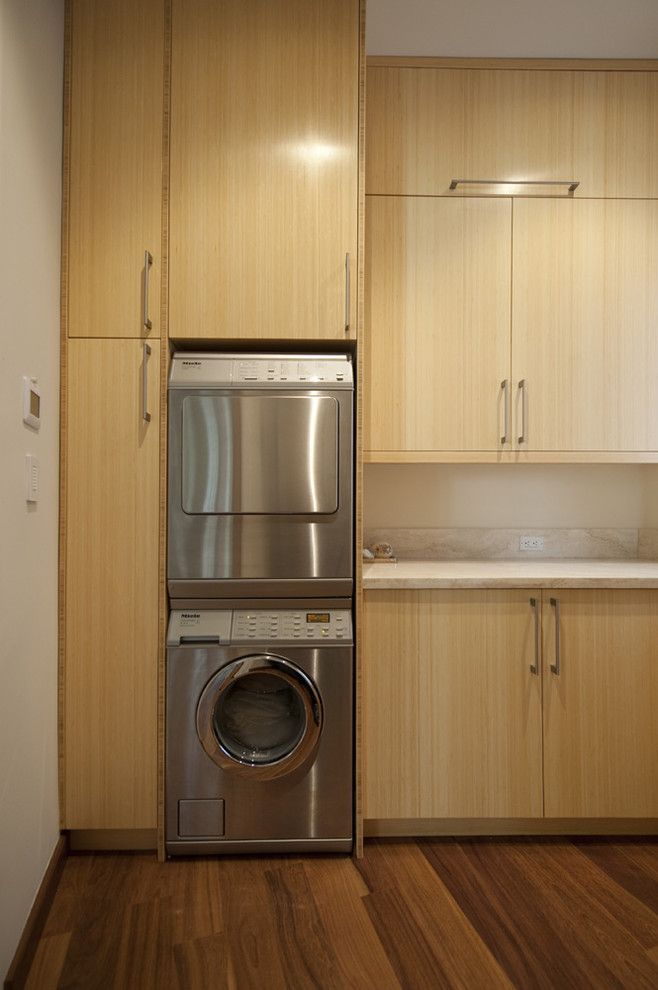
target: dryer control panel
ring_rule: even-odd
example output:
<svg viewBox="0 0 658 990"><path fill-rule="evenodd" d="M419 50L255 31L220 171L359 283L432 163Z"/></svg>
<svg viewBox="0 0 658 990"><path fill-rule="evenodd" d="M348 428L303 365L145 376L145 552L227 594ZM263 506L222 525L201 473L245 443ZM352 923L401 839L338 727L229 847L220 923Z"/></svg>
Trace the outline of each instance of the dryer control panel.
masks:
<svg viewBox="0 0 658 990"><path fill-rule="evenodd" d="M320 608L311 609L263 610L258 609L242 610L217 610L189 609L171 612L167 638L167 646L197 646L252 642L266 646L270 643L284 641L289 643L310 641L352 643L352 623L350 610L324 609Z"/></svg>

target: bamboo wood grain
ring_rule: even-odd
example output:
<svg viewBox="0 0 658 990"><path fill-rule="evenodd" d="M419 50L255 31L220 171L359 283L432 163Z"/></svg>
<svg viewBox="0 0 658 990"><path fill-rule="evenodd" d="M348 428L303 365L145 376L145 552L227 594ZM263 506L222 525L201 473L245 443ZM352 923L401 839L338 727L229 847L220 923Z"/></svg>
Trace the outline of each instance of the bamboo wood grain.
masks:
<svg viewBox="0 0 658 990"><path fill-rule="evenodd" d="M313 338L345 340L345 256L351 253L353 286L356 279L357 237L359 91L359 0L296 0L211 3L207 0L173 0L173 64L172 68L170 330L172 338ZM356 319L356 292L352 290L350 327Z"/></svg>
<svg viewBox="0 0 658 990"><path fill-rule="evenodd" d="M648 71L619 71L583 68L564 68L557 71L530 64L512 69L478 63L477 68L419 67L406 65L368 64L368 194L462 195L448 190L452 179L580 181L575 197L658 197L658 132L654 110L658 94L658 73L654 62ZM568 195L566 188L554 195Z"/></svg>
<svg viewBox="0 0 658 990"><path fill-rule="evenodd" d="M534 622L528 592L366 591L364 632L365 778L364 814L366 818L531 817L542 813L541 764L541 679L532 674Z"/></svg>
<svg viewBox="0 0 658 990"><path fill-rule="evenodd" d="M144 0L138 4L125 0L108 3L71 0L72 40L70 120L70 158L68 332L72 337L140 337L142 333L142 277L145 249L155 257L150 276L152 302L150 311L153 327L149 335L156 337L161 332L156 290L160 281L162 125L164 3L160 0Z"/></svg>
<svg viewBox="0 0 658 990"><path fill-rule="evenodd" d="M142 346L138 340L68 340L68 426L66 440L67 475L66 676L64 688L66 828L154 828L156 824L156 782L159 516L158 507L159 474L160 342L151 341L152 354L148 364L148 384L152 423L143 423L141 383Z"/></svg>
<svg viewBox="0 0 658 990"><path fill-rule="evenodd" d="M164 13L162 171L161 251L160 320L162 343L160 354L160 388L159 452L160 456L159 497L158 624L157 692L158 696L157 727L157 846L159 861L165 860L165 784L166 638L169 610L166 580L167 558L167 456L168 412L167 391L170 357L168 342L169 221L170 135L171 103L171 17L171 0L165 0Z"/></svg>
<svg viewBox="0 0 658 990"><path fill-rule="evenodd" d="M646 590L562 590L551 593L560 603L560 638L561 670L558 677L550 670L555 654L556 618L547 593L543 597L545 814L549 817L657 818L658 809L658 592Z"/></svg>
<svg viewBox="0 0 658 990"><path fill-rule="evenodd" d="M369 397L365 441L367 451L483 450L495 453L502 448L504 411L501 382L510 377L510 313L511 211L510 200L368 197L366 275Z"/></svg>
<svg viewBox="0 0 658 990"><path fill-rule="evenodd" d="M64 704L66 677L66 586L67 564L66 544L67 524L67 470L66 443L68 416L68 335L69 311L68 300L70 163L71 77L71 53L72 13L70 3L65 3L63 105L62 186L61 271L60 276L60 341L59 426L60 448L58 542L58 760L59 825L64 828L66 801L65 779L66 775L65 746L66 732Z"/></svg>
<svg viewBox="0 0 658 990"><path fill-rule="evenodd" d="M515 383L522 378L527 381L527 450L584 451L658 451L658 419L650 413L657 401L658 338L655 332L658 292L655 274L658 264L658 201L598 201L568 202L522 200L514 204L514 259L512 376ZM515 434L520 431L518 392L517 397Z"/></svg>
<svg viewBox="0 0 658 990"><path fill-rule="evenodd" d="M354 535L355 577L354 613L355 617L355 758L354 827L355 831L354 854L359 859L363 854L363 810L362 806L363 788L362 724L363 716L362 689L362 661L363 583L362 579L363 565L362 551L363 543L363 475L364 411L367 402L365 369L366 365L365 337L363 332L364 322L365 272L365 150L366 146L365 123L366 110L365 101L366 92L365 79L366 66L365 49L365 20L366 0L360 0L359 81L359 123L358 234L356 330L356 422L355 445L355 531Z"/></svg>

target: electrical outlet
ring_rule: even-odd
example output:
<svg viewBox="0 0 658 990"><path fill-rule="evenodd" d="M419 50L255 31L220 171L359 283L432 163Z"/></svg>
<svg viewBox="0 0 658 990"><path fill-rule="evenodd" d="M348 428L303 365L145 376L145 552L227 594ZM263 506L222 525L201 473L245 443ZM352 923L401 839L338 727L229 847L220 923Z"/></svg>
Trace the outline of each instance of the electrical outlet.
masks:
<svg viewBox="0 0 658 990"><path fill-rule="evenodd" d="M533 536L525 535L520 537L519 548L522 551L544 551L544 538L541 536Z"/></svg>

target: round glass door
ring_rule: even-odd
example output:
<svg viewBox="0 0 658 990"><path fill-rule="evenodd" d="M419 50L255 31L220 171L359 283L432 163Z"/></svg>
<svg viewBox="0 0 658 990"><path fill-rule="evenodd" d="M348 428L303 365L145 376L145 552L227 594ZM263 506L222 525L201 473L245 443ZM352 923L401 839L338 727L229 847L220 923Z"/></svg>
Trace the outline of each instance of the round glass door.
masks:
<svg viewBox="0 0 658 990"><path fill-rule="evenodd" d="M263 654L233 661L213 676L204 689L197 708L197 731L206 753L223 769L248 771L251 776L271 778L289 773L303 763L316 748L322 725L322 711L320 697L312 681L300 669L283 658Z"/></svg>

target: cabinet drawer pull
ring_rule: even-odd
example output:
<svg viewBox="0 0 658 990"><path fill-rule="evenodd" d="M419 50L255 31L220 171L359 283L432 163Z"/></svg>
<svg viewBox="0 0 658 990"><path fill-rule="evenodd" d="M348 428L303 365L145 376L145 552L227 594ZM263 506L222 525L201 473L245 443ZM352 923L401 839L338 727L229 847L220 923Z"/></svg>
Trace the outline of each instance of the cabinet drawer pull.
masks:
<svg viewBox="0 0 658 990"><path fill-rule="evenodd" d="M142 409L142 420L147 423L151 421L151 414L148 410L148 383L147 362L151 352L151 348L149 344L144 341L143 346L142 375L142 398L143 402Z"/></svg>
<svg viewBox="0 0 658 990"><path fill-rule="evenodd" d="M551 597L550 600L550 605L555 609L555 663L550 665L550 669L552 673L559 676L561 671L560 642L560 604L558 599Z"/></svg>
<svg viewBox="0 0 658 990"><path fill-rule="evenodd" d="M539 675L540 649L540 617L539 600L533 597L529 600L534 612L534 624L535 628L534 645L534 665L530 665L530 672L535 675Z"/></svg>
<svg viewBox="0 0 658 990"><path fill-rule="evenodd" d="M149 251L145 249L144 256L143 283L143 290L142 294L143 302L143 309L142 320L144 329L148 332L152 329L152 322L149 316L149 282L150 270L153 263L153 258Z"/></svg>
<svg viewBox="0 0 658 990"><path fill-rule="evenodd" d="M500 439L502 444L509 443L509 380L506 379L501 382L501 388L503 395L503 411L504 417L503 434Z"/></svg>
<svg viewBox="0 0 658 990"><path fill-rule="evenodd" d="M518 388L520 393L520 433L517 439L519 444L526 442L526 379L521 379L518 384Z"/></svg>
<svg viewBox="0 0 658 990"><path fill-rule="evenodd" d="M351 314L351 282L350 259L350 253L348 252L345 256L345 333L350 332Z"/></svg>

